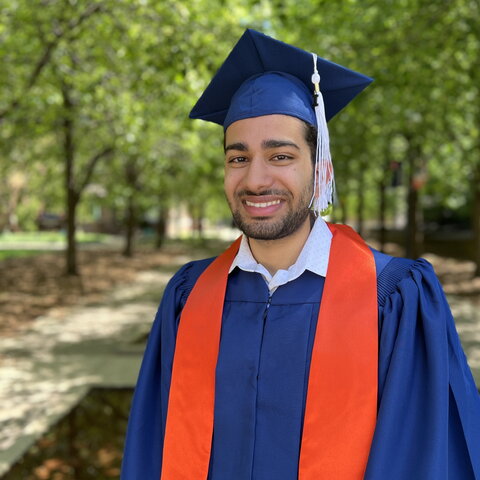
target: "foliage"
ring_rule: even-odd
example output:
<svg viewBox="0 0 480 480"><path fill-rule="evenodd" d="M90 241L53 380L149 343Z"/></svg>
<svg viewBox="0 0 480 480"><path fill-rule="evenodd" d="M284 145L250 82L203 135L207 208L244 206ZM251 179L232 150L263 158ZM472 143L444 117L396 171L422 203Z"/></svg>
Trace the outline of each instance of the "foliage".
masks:
<svg viewBox="0 0 480 480"><path fill-rule="evenodd" d="M432 2L421 0L404 0L397 2L359 1L351 0L340 3L317 1L304 4L298 9L295 1L278 2L279 20L277 29L288 29L286 39L300 46L322 52L328 58L374 77L376 81L359 98L332 122L332 134L340 194L350 196L356 175L352 175L352 169L367 167L367 185L371 188L378 178L386 174L385 166L389 164L389 158L384 158L393 148L384 145L400 137L406 141L421 144L421 155L415 173L426 175L425 195L435 195L435 202L445 206L456 207L467 204L470 198L469 175L480 153L466 153L478 140L479 123L475 119L480 109L478 94L478 50L480 46L479 1L460 0ZM371 213L378 200L372 197L369 205Z"/></svg>
<svg viewBox="0 0 480 480"><path fill-rule="evenodd" d="M38 0L4 0L0 18L0 170L0 228L15 220L22 227L30 226L39 209L62 212L66 197L63 126L66 118L72 119L75 162L72 182L80 196L80 220L92 220L92 212L109 211L119 225L133 204L139 217L186 200L192 215L228 216L222 195L222 129L187 120L190 108L246 26L253 27L374 77L376 82L330 124L339 200L347 218L376 218L381 185L391 185L391 161L403 163L403 190L407 190L409 178L418 184L422 208L469 211L477 193L474 177L480 173L480 104L478 100L480 29L479 0L428 1L424 0L328 2L324 0L197 1L149 0ZM387 188L387 205L394 206L399 200L398 189ZM23 184L15 186L9 179L23 173ZM65 91L73 104L68 113L65 109ZM114 153L97 158L106 149Z"/></svg>

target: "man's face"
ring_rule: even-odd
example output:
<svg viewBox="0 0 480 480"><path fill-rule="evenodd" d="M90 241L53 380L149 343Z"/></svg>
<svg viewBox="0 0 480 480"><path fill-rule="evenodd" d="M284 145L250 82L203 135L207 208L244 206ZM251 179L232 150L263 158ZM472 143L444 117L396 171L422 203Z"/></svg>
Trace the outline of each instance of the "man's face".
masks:
<svg viewBox="0 0 480 480"><path fill-rule="evenodd" d="M313 184L313 169L310 150L305 138L303 122L296 118L284 115L269 115L236 121L227 128L225 135L225 175L224 184L225 192L235 223L248 237L261 240L274 240L290 235L303 225L309 217L309 204L312 196Z"/></svg>

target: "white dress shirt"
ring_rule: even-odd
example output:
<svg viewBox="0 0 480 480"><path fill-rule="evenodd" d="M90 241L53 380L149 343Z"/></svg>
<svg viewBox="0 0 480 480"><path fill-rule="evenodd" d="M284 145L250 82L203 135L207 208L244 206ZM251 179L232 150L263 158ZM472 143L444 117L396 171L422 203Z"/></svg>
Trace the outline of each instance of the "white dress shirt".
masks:
<svg viewBox="0 0 480 480"><path fill-rule="evenodd" d="M239 250L230 268L229 273L236 267L248 272L255 272L260 273L266 282L269 289L270 295L280 286L297 279L306 269L318 275L325 277L327 270L331 243L332 235L325 221L319 216L315 222L307 240L302 250L295 263L286 270L280 269L272 276L267 269L256 261L251 252L247 237L243 234Z"/></svg>

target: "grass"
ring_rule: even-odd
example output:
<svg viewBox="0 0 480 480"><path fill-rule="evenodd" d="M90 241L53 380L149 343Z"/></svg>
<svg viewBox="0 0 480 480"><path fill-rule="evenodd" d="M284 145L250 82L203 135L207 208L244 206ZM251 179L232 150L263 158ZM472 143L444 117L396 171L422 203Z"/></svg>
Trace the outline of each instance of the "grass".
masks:
<svg viewBox="0 0 480 480"><path fill-rule="evenodd" d="M11 232L0 234L0 246L4 243L36 243L40 242L45 243L64 243L66 240L66 232L62 231L34 231L30 232L9 233ZM77 241L81 243L94 242L104 242L109 236L105 234L82 232L77 232L76 237Z"/></svg>
<svg viewBox="0 0 480 480"><path fill-rule="evenodd" d="M47 251L51 250L45 247L46 244L56 245L62 247L66 244L66 233L62 231L31 231L29 232L21 232L11 233L9 232L0 234L0 261L7 259L21 257L32 256ZM110 235L95 233L77 232L76 239L78 243L102 243L107 241Z"/></svg>
<svg viewBox="0 0 480 480"><path fill-rule="evenodd" d="M8 258L12 258L30 256L49 251L57 251L44 246L47 244L63 247L66 243L66 239L65 232L48 231L44 232L36 231L31 232L5 233L0 234L0 261ZM166 239L163 249L173 254L187 252L195 256L208 257L217 255L227 247L229 242L217 239L207 238L176 238L172 239ZM106 243L111 235L95 233L77 232L76 238L78 243ZM136 238L136 247L153 247L154 243L154 236L148 236L142 235Z"/></svg>
<svg viewBox="0 0 480 480"><path fill-rule="evenodd" d="M11 258L14 258L30 256L36 255L40 253L44 253L44 251L38 250L0 250L0 261Z"/></svg>

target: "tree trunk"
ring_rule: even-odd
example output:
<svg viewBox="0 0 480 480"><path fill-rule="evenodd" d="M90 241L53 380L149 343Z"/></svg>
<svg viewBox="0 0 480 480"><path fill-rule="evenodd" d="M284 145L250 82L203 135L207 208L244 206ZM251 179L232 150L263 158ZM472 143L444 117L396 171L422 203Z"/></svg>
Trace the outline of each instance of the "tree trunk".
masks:
<svg viewBox="0 0 480 480"><path fill-rule="evenodd" d="M160 249L163 245L165 240L166 234L167 220L168 214L168 210L162 203L162 199L160 199L159 204L158 210L158 214L156 228L156 237L155 248Z"/></svg>
<svg viewBox="0 0 480 480"><path fill-rule="evenodd" d="M347 207L347 197L343 197L340 201L340 223L345 224L347 224L348 220Z"/></svg>
<svg viewBox="0 0 480 480"><path fill-rule="evenodd" d="M382 178L379 183L379 217L378 221L379 227L379 235L380 251L385 253L386 237L387 230L386 227L386 173Z"/></svg>
<svg viewBox="0 0 480 480"><path fill-rule="evenodd" d="M192 236L195 237L201 238L201 219L196 211L191 213L191 226Z"/></svg>
<svg viewBox="0 0 480 480"><path fill-rule="evenodd" d="M406 257L411 258L417 258L417 234L418 230L417 219L417 203L418 198L416 190L413 188L412 183L413 179L409 178L409 182L407 198L407 204L408 212L407 216L406 253Z"/></svg>
<svg viewBox="0 0 480 480"><path fill-rule="evenodd" d="M77 256L77 247L75 238L76 226L76 212L82 193L89 182L96 166L99 161L104 157L111 154L114 150L113 146L109 146L91 157L86 166L84 175L82 181L77 181L75 173L75 127L74 123L75 107L71 94L71 88L63 77L61 80L61 89L63 104L63 119L62 123L64 147L65 167L66 213L67 211L67 237L66 260L66 275L78 275Z"/></svg>
<svg viewBox="0 0 480 480"><path fill-rule="evenodd" d="M77 205L74 196L71 191L67 191L67 239L66 262L66 271L67 275L78 275L77 256L77 247L75 238L76 232L76 207Z"/></svg>
<svg viewBox="0 0 480 480"><path fill-rule="evenodd" d="M406 248L406 257L415 259L422 253L423 249L422 214L419 199L419 191L420 185L416 182L419 172L419 168L420 148L410 140L407 155L407 160L409 168L408 179L407 208Z"/></svg>
<svg viewBox="0 0 480 480"><path fill-rule="evenodd" d="M201 205L195 204L190 204L188 210L191 220L191 224L192 236L201 239L203 238L203 223L204 211Z"/></svg>
<svg viewBox="0 0 480 480"><path fill-rule="evenodd" d="M358 173L358 181L357 204L357 231L360 236L363 236L364 230L364 218L365 196L365 166L363 161L359 163L360 169Z"/></svg>
<svg viewBox="0 0 480 480"><path fill-rule="evenodd" d="M134 195L130 194L128 198L127 208L126 213L126 221L125 228L126 226L125 244L123 252L123 255L130 258L133 257L134 249L134 240L135 232L137 224L136 208L134 200Z"/></svg>
<svg viewBox="0 0 480 480"><path fill-rule="evenodd" d="M203 216L199 215L196 220L196 227L198 238L202 239L203 237Z"/></svg>
<svg viewBox="0 0 480 480"><path fill-rule="evenodd" d="M68 87L64 82L62 85L62 91L64 111L63 125L64 143L65 171L66 204L67 218L67 237L66 260L66 275L78 275L77 256L77 252L75 236L76 230L76 210L78 202L78 194L75 189L74 166L74 157L75 153L74 140L74 131L73 114L74 106L69 93Z"/></svg>
<svg viewBox="0 0 480 480"><path fill-rule="evenodd" d="M127 257L132 257L134 252L134 237L137 225L137 215L136 194L138 187L138 172L135 158L129 158L125 167L125 177L129 190L129 195L127 201L127 207L125 221L125 233L126 233L124 250L123 251L123 255Z"/></svg>
<svg viewBox="0 0 480 480"><path fill-rule="evenodd" d="M390 141L386 141L384 156L384 163L383 174L378 184L379 190L379 210L378 212L379 216L378 220L379 230L379 235L380 251L385 252L386 239L387 233L386 222L387 200L387 185L391 175L391 170L390 165L391 161L390 156Z"/></svg>
<svg viewBox="0 0 480 480"><path fill-rule="evenodd" d="M475 271L475 276L480 277L480 158L477 158L477 160L473 177L473 186L472 184L473 192L472 220L473 234L474 234L473 247L474 261L476 266Z"/></svg>

